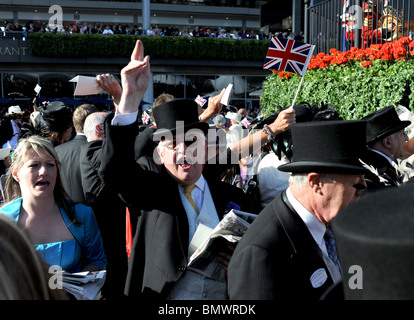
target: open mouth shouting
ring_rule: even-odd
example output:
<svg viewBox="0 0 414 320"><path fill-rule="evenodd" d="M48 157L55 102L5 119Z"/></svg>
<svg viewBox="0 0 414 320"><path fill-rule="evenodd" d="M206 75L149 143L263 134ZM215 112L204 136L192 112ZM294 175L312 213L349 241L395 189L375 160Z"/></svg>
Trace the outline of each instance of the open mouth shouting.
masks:
<svg viewBox="0 0 414 320"><path fill-rule="evenodd" d="M43 180L40 180L35 183L35 187L38 189L42 189L42 190L47 188L48 186L49 188L50 182L46 180L41 179Z"/></svg>

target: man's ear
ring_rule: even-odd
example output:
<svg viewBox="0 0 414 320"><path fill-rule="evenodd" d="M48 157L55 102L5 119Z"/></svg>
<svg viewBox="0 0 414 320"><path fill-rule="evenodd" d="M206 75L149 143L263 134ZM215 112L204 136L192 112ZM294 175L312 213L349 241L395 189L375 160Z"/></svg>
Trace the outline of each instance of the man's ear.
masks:
<svg viewBox="0 0 414 320"><path fill-rule="evenodd" d="M156 149L158 153L159 157L161 163L159 164L163 164L164 162L165 152L165 148L160 146L157 146Z"/></svg>
<svg viewBox="0 0 414 320"><path fill-rule="evenodd" d="M322 189L323 183L321 177L322 177L321 174L315 173L309 173L307 177L309 179L307 179L309 187L316 193L322 194Z"/></svg>
<svg viewBox="0 0 414 320"><path fill-rule="evenodd" d="M104 126L99 124L98 123L95 127L95 132L98 134L96 135L100 135L104 133Z"/></svg>
<svg viewBox="0 0 414 320"><path fill-rule="evenodd" d="M391 137L389 136L386 137L381 140L381 141L384 148L390 149L392 145L391 141Z"/></svg>

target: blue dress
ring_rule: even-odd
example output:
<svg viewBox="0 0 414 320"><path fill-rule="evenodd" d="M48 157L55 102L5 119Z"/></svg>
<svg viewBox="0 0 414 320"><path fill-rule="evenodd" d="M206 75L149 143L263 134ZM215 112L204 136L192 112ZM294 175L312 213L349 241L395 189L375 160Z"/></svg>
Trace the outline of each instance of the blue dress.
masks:
<svg viewBox="0 0 414 320"><path fill-rule="evenodd" d="M103 242L93 213L90 207L80 204L75 204L75 214L76 218L81 224L75 225L70 222L64 210L60 207L60 212L66 225L73 235L74 239L63 241L33 245L39 254L48 265L55 265L60 266L63 270L73 273L81 271L84 266L91 265L96 265L103 271L106 267L106 259L104 251ZM13 219L17 223L19 217L22 199L20 198L0 208L0 214L4 214Z"/></svg>

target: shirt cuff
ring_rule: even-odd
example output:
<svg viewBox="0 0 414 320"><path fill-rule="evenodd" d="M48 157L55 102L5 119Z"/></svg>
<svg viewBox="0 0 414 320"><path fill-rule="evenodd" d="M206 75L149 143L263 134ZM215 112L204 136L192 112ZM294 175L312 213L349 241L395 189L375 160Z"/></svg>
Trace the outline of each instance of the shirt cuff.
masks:
<svg viewBox="0 0 414 320"><path fill-rule="evenodd" d="M136 120L138 115L138 111L130 113L120 114L115 111L115 114L112 120L111 124L114 125L128 125L134 123Z"/></svg>

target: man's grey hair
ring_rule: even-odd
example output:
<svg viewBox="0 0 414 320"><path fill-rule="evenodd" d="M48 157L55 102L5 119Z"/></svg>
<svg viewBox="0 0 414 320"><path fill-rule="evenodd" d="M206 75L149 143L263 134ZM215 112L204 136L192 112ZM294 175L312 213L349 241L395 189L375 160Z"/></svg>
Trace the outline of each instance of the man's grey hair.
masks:
<svg viewBox="0 0 414 320"><path fill-rule="evenodd" d="M106 117L107 117L108 113L104 112L95 112L89 115L88 115L85 121L84 126L84 133L88 141L89 141L94 138L96 134L95 131L95 126L98 125L103 125Z"/></svg>
<svg viewBox="0 0 414 320"><path fill-rule="evenodd" d="M289 178L289 184L291 184L300 187L304 187L308 184L308 180L307 179L309 173L292 173L290 177ZM324 181L329 182L336 183L337 174L321 174L323 177Z"/></svg>

